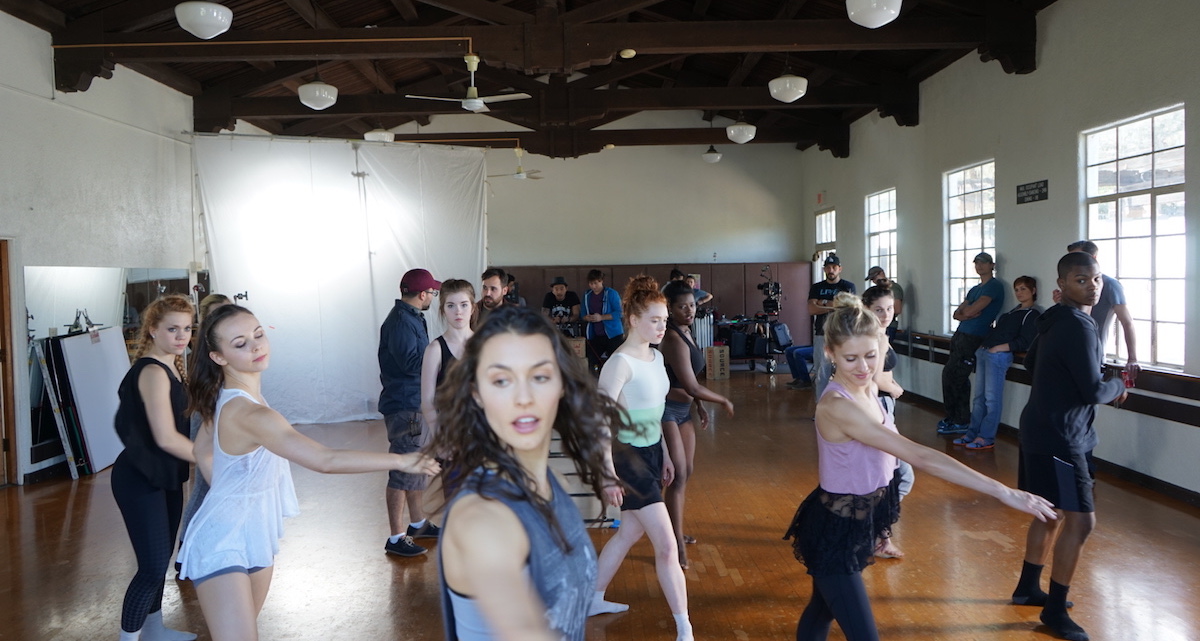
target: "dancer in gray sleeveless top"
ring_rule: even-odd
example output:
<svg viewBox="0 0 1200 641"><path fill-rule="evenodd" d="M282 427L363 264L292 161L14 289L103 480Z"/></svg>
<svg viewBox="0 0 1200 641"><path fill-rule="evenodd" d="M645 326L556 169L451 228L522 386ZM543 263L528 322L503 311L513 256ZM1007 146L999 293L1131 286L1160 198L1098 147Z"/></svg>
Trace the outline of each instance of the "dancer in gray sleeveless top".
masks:
<svg viewBox="0 0 1200 641"><path fill-rule="evenodd" d="M450 370L434 399L440 426L426 450L448 460L440 477L448 504L439 550L445 628L448 640L477 641L508 638L535 641L583 640L588 607L597 575L596 554L571 497L548 468L552 433L558 432L562 454L573 464L581 483L599 499L604 485L618 482L604 463L611 430L624 425L617 405L597 392L593 378L567 348L551 323L531 309L505 306L491 313L467 342L460 363Z"/></svg>

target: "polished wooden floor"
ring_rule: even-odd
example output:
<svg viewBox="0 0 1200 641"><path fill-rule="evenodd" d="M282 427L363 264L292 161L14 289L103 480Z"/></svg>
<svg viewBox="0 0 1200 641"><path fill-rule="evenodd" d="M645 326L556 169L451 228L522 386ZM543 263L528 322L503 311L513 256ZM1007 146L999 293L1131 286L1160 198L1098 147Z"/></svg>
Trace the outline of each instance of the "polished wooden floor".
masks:
<svg viewBox="0 0 1200 641"><path fill-rule="evenodd" d="M689 488L688 531L698 539L687 574L691 614L698 639L793 639L795 622L810 593L810 582L781 536L801 498L816 484L812 392L785 389L786 376L735 371L731 380L712 384L736 402L737 419L719 418L714 430L699 435L696 476ZM294 468L302 514L289 521L271 593L259 621L263 639L442 639L435 557L401 559L385 556L384 475L324 476ZM994 501L919 473L914 492L905 501L896 541L908 555L904 560L881 561L864 574L884 640L1017 640L1050 638L1037 626L1037 609L1009 606L1008 597L1019 571L1027 519ZM116 639L122 594L132 572L133 558L105 471L91 477L0 489L0 544L5 552L0 568L0 640L57 641ZM1098 488L1098 529L1090 541L1072 590L1073 616L1098 640L1195 641L1200 637L1200 511L1123 482L1102 478ZM588 639L604 641L673 638L674 626L654 577L649 543L636 546L610 589L609 599L634 604L629 613L591 618ZM1012 484L1015 476L1015 444L1005 441L991 452L960 452L932 432L937 416L922 407L900 403L897 421L906 435L952 453L979 471ZM303 431L334 447L385 448L382 424L376 421L305 427ZM203 619L191 584L168 579L163 608L168 624L204 634ZM593 531L597 548L608 539L610 530Z"/></svg>

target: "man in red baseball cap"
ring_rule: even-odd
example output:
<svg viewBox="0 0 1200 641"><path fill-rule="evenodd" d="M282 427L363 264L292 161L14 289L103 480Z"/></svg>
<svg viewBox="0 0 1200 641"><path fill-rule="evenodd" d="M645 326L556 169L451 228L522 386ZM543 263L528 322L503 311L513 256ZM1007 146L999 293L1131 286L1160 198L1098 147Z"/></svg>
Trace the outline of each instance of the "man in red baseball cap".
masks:
<svg viewBox="0 0 1200 641"><path fill-rule="evenodd" d="M422 312L429 309L439 292L441 285L426 269L412 269L405 273L400 282L401 295L381 327L378 357L382 389L378 409L383 414L392 453L406 453L420 450L423 424L420 409L420 377L424 352L429 342L427 326ZM426 486L426 477L393 471L389 475L386 498L391 534L385 546L385 553L409 557L424 554L427 550L414 542L414 538L436 538L440 532L438 527L426 521L423 506L423 492ZM406 527L403 517L405 504L409 508L410 519Z"/></svg>

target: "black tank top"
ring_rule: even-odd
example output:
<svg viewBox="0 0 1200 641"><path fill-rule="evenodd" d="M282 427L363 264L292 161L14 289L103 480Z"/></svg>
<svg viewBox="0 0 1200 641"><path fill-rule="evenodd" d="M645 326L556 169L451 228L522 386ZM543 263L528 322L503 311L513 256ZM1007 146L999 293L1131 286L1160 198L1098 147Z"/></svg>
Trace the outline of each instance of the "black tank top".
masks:
<svg viewBox="0 0 1200 641"><path fill-rule="evenodd" d="M179 490L190 474L189 463L170 454L160 448L155 441L149 423L144 402L138 388L138 379L146 366L157 365L166 371L170 384L170 398L176 431L185 437L189 437L190 420L185 414L187 403L186 392L182 383L176 378L167 365L153 358L145 357L138 359L124 377L118 389L119 405L114 421L115 430L125 447L121 455L127 462L144 475L153 487L169 490Z"/></svg>
<svg viewBox="0 0 1200 641"><path fill-rule="evenodd" d="M449 367L456 359L443 336L439 336L436 340L439 344L441 353L441 362L436 379L436 386L440 386Z"/></svg>
<svg viewBox="0 0 1200 641"><path fill-rule="evenodd" d="M674 331L688 348L692 368L694 375L698 377L704 370L706 366L706 360L703 350L696 345L694 341L684 334L680 328L673 323L668 322L666 326L668 331ZM667 362L666 370L670 383L670 388L684 388L676 375L673 371L671 365Z"/></svg>

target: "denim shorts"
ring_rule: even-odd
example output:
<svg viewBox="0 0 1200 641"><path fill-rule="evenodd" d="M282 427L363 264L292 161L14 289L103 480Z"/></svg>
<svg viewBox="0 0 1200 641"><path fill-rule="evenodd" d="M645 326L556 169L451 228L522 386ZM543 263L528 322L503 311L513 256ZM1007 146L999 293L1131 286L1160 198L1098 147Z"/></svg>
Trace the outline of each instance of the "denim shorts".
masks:
<svg viewBox="0 0 1200 641"><path fill-rule="evenodd" d="M675 401L668 399L665 402L665 407L662 422L672 421L678 425L682 425L692 420L691 409L692 403Z"/></svg>

